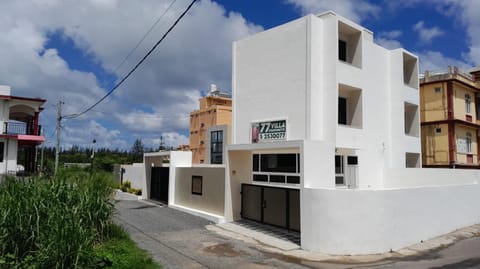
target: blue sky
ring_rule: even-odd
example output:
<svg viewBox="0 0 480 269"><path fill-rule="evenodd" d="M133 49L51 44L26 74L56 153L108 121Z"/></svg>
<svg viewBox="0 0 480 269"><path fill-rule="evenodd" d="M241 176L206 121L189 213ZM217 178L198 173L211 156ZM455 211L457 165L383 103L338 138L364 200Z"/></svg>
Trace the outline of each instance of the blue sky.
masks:
<svg viewBox="0 0 480 269"><path fill-rule="evenodd" d="M158 147L160 135L169 147L188 142L189 112L198 107L198 98L206 94L212 82L225 91L231 91L231 45L233 41L309 14L331 10L364 26L374 32L375 42L388 48L403 47L419 56L421 70L445 70L448 65L456 65L466 70L480 63L480 0L428 0L379 1L357 0L265 0L259 1L217 0L199 0L178 26L131 78L110 97L92 111L79 118L64 121L62 128L62 146L67 147L74 145L88 147L94 138L100 147L129 149L137 137L147 146ZM11 86L14 95L44 98L48 100L41 118L49 146L54 146L55 104L61 99L64 103L63 110L66 115L80 112L103 96L153 45L188 4L189 0L156 0L89 0L81 1L59 0L41 0L19 1L0 1L0 10L5 11L0 18L0 84ZM167 8L171 3L172 6L130 58L118 69L119 64L145 33Z"/></svg>

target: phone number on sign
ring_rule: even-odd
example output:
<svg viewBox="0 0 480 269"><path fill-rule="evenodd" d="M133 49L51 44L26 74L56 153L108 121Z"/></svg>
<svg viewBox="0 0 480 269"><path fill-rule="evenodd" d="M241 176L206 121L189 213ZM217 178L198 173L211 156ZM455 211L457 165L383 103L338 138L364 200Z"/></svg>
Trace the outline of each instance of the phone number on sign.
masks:
<svg viewBox="0 0 480 269"><path fill-rule="evenodd" d="M285 137L285 133L269 133L265 134L260 134L260 139L264 140L275 139L284 139Z"/></svg>

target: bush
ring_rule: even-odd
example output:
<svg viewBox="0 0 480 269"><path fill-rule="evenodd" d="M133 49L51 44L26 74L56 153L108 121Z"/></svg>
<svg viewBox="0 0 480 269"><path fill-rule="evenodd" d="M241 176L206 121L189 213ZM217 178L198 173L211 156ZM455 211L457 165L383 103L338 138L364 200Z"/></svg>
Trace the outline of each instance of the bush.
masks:
<svg viewBox="0 0 480 269"><path fill-rule="evenodd" d="M56 180L36 178L27 183L9 178L5 183L0 185L0 268L96 268L93 248L94 244L108 238L111 228L113 211L111 179L104 174L96 174L90 177L87 172L78 171L74 173L60 172Z"/></svg>

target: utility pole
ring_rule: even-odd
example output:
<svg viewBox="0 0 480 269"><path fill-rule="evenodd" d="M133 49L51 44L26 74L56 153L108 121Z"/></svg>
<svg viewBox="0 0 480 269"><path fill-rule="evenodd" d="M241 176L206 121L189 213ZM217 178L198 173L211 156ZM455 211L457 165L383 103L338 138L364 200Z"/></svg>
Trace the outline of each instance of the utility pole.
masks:
<svg viewBox="0 0 480 269"><path fill-rule="evenodd" d="M57 105L57 116L56 135L56 144L55 159L55 163L54 176L58 175L57 174L58 167L59 161L60 140L61 120L62 119L61 112L61 106L63 102L61 101L59 101Z"/></svg>

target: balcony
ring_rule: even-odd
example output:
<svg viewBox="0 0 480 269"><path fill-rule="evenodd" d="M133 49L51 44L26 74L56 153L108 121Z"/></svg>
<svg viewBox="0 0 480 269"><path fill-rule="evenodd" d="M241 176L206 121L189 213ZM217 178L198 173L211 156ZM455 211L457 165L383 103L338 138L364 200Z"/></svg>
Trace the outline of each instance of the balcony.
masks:
<svg viewBox="0 0 480 269"><path fill-rule="evenodd" d="M41 134L41 127L39 124L35 129L35 125L33 123L15 122L5 122L4 130L3 134L12 135L29 135L40 136Z"/></svg>

